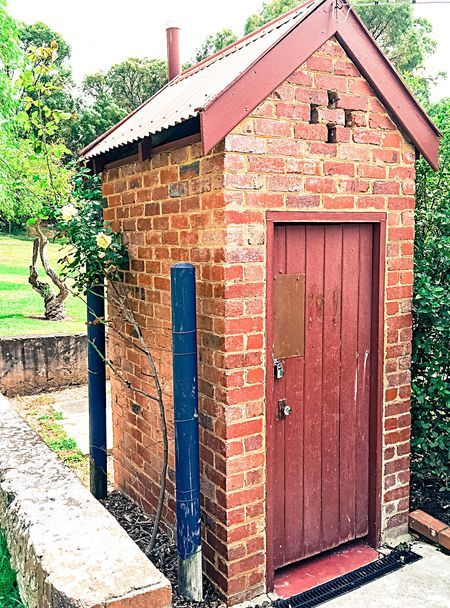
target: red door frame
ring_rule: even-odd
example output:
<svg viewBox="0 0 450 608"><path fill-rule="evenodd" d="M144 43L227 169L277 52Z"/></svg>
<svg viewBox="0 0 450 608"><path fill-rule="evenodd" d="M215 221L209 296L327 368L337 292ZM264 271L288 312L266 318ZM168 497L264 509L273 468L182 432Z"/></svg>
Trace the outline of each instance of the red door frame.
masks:
<svg viewBox="0 0 450 608"><path fill-rule="evenodd" d="M267 213L267 278L269 275L273 258L275 224L346 223L372 223L374 228L373 277L373 304L372 343L376 345L377 355L373 360L374 370L371 381L369 452L370 463L369 470L369 533L367 537L369 544L375 547L379 546L381 539L382 451L383 428L382 419L384 354L384 316L386 249L386 212L295 212L275 211ZM275 515L270 506L274 504L275 491L272 464L268 459L266 465L266 551L267 559L266 580L268 592L273 590L274 580L273 532ZM269 354L272 341L272 282L266 278L266 353ZM266 356L266 414L268 409L267 405L272 396L274 387L273 364L270 356ZM273 438L266 421L266 451Z"/></svg>

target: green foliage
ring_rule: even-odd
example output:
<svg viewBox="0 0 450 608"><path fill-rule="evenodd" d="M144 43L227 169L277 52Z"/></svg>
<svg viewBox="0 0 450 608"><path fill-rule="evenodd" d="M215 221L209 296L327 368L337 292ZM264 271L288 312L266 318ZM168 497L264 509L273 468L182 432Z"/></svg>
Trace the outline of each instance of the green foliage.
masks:
<svg viewBox="0 0 450 608"><path fill-rule="evenodd" d="M36 149L40 151L45 151L45 144L54 139L60 128L62 122L72 117L71 113L51 107L48 102L50 97L60 89L55 63L57 57L58 47L56 42L52 41L48 47L30 47L27 54L29 65L22 72L18 80L18 86L22 88L22 108L17 117L18 127L27 133L31 133Z"/></svg>
<svg viewBox="0 0 450 608"><path fill-rule="evenodd" d="M67 437L55 439L49 441L48 446L53 451L73 450L77 448L77 442L71 438Z"/></svg>
<svg viewBox="0 0 450 608"><path fill-rule="evenodd" d="M16 108L17 104L17 98L15 94L13 78L14 72L20 64L21 58L21 54L18 42L18 34L16 24L6 11L6 4L5 0L0 0L0 137L4 136L7 124Z"/></svg>
<svg viewBox="0 0 450 608"><path fill-rule="evenodd" d="M132 111L163 87L167 82L167 65L164 60L143 58L129 58L119 63L114 65L104 74L100 72L86 77L83 84L84 93L95 100L109 95L110 101L127 113Z"/></svg>
<svg viewBox="0 0 450 608"><path fill-rule="evenodd" d="M6 220L24 223L32 217L50 217L55 204L54 193L49 183L47 159L41 152L36 150L32 140L22 138L0 139L0 215ZM66 149L64 145L54 144L50 147L48 160L52 168L52 177L53 187L61 201L70 199L71 187L71 172L63 163L63 159Z"/></svg>
<svg viewBox="0 0 450 608"><path fill-rule="evenodd" d="M74 154L78 152L111 127L119 122L127 114L126 110L118 106L108 94L101 94L95 99L92 104L78 103L77 115L76 120L72 121L70 125L70 131L68 145Z"/></svg>
<svg viewBox="0 0 450 608"><path fill-rule="evenodd" d="M4 534L0 530L0 608L23 608L18 591L15 571L11 567L10 562L10 558Z"/></svg>
<svg viewBox="0 0 450 608"><path fill-rule="evenodd" d="M20 24L19 33L20 45L25 55L29 56L35 49L56 48L52 60L52 71L50 75L42 74L40 80L44 83L50 80L55 87L47 96L46 103L50 108L61 111L73 116L76 108L76 103L73 94L74 85L70 63L71 53L71 48L61 35L53 30L43 23L39 22L31 25ZM63 133L64 138L67 138L67 127L63 125L58 131ZM34 93L30 92L31 96L35 97Z"/></svg>
<svg viewBox="0 0 450 608"><path fill-rule="evenodd" d="M208 36L202 46L197 51L195 57L195 62L199 62L205 59L211 55L221 50L230 44L231 44L237 40L237 36L229 29L223 29L215 34Z"/></svg>
<svg viewBox="0 0 450 608"><path fill-rule="evenodd" d="M428 19L414 17L413 5L406 3L402 0L393 0L375 5L358 7L358 2L363 4L365 0L357 0L355 6L356 10L375 39L400 73L405 77L414 90L420 91L422 99L427 99L429 95L429 86L433 80L426 76L424 71L426 58L436 50L436 42L431 38L432 26Z"/></svg>
<svg viewBox="0 0 450 608"><path fill-rule="evenodd" d="M40 22L32 24L20 24L18 33L21 45L26 55L32 48L50 47L52 42L56 42L58 49L58 55L55 61L56 67L63 67L70 72L68 65L71 55L71 49L69 45L60 34L54 31L44 23Z"/></svg>
<svg viewBox="0 0 450 608"><path fill-rule="evenodd" d="M62 123L72 116L66 112L50 107L48 101L60 87L54 66L58 49L55 41L48 47L36 47L30 46L21 70L14 83L14 95L19 99L15 117L10 119L0 140L0 213L4 219L18 221L33 218L50 218L55 208L63 204L70 195L70 172L63 163L64 156L69 150L57 139Z"/></svg>
<svg viewBox="0 0 450 608"><path fill-rule="evenodd" d="M245 27L245 33L248 34L268 22L300 4L299 0L267 0L263 2L261 13L251 15L247 20Z"/></svg>
<svg viewBox="0 0 450 608"><path fill-rule="evenodd" d="M430 115L443 133L440 149L440 167L438 172L434 173L424 160L417 163L416 233L415 252L414 325L412 370L413 380L412 409L412 428L413 466L418 475L438 477L445 484L450 485L450 271L450 99L445 99L430 108Z"/></svg>
<svg viewBox="0 0 450 608"><path fill-rule="evenodd" d="M129 58L114 65L105 73L101 72L87 75L83 82L83 96L78 99L76 105L77 118L70 123L70 131L67 136L68 147L75 154L101 134L111 127L153 95L167 83L167 63L161 59Z"/></svg>
<svg viewBox="0 0 450 608"><path fill-rule="evenodd" d="M120 234L116 233L102 220L102 201L99 176L93 175L87 169L80 167L74 181L75 186L74 195L74 204L63 208L58 220L58 229L71 248L70 253L61 260L63 267L63 274L70 277L74 282L74 289L83 295L87 287L95 285L99 277L105 276L112 280L119 280L119 269L128 263L127 251L122 242Z"/></svg>
<svg viewBox="0 0 450 608"><path fill-rule="evenodd" d="M359 2L364 4L364 0L357 0L355 5L358 13L375 39L401 73L412 73L415 69L423 67L424 60L427 55L434 52L437 43L430 37L432 28L431 23L426 19L414 17L413 6L400 0L393 0L375 5L357 7Z"/></svg>

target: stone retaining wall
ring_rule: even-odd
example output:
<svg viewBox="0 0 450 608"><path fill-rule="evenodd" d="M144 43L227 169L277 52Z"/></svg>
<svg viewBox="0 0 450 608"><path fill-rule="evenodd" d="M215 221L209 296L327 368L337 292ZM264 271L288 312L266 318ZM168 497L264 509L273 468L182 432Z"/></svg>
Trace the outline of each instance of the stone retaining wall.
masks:
<svg viewBox="0 0 450 608"><path fill-rule="evenodd" d="M6 399L0 395L0 527L6 535L12 566L16 570L21 597L29 608L168 608L171 604L171 590L169 582L146 557L115 520L81 483L71 470L66 468L19 416Z"/></svg>
<svg viewBox="0 0 450 608"><path fill-rule="evenodd" d="M0 391L9 396L29 394L67 386L86 383L87 379L87 334L66 335L9 337L0 339Z"/></svg>

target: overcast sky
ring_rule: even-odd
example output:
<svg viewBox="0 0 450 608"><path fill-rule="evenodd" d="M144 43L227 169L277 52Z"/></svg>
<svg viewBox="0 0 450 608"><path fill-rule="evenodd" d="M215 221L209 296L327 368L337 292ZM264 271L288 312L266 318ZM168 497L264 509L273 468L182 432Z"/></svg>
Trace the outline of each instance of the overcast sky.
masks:
<svg viewBox="0 0 450 608"><path fill-rule="evenodd" d="M66 0L9 0L9 10L15 17L28 23L43 21L63 36L72 47L72 65L75 78L79 83L85 74L107 69L111 65L131 56L165 57L165 24L175 18L182 27L182 47L183 61L191 58L196 48L200 46L207 35L226 27L230 28L238 34L242 34L246 17L260 8L263 0L227 0L223 2L207 0L75 0L70 2ZM417 15L429 17L433 24L433 34L439 45L437 52L429 62L429 72L446 71L450 74L450 5L426 4L415 8ZM437 99L445 95L450 97L450 78L434 90L433 97Z"/></svg>

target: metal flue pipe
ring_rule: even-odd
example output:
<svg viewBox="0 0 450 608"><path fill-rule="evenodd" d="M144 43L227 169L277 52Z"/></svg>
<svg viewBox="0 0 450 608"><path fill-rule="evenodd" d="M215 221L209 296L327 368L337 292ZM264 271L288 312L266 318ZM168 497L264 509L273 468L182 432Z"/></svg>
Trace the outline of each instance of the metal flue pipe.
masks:
<svg viewBox="0 0 450 608"><path fill-rule="evenodd" d="M106 376L105 353L105 326L103 322L97 322L97 318L103 320L105 316L104 286L103 279L99 278L98 283L87 290L87 307L88 363L89 424L90 477L90 491L99 500L107 497L107 442L106 419Z"/></svg>
<svg viewBox="0 0 450 608"><path fill-rule="evenodd" d="M199 452L198 394L197 352L195 269L190 263L180 263L174 265L171 270L172 327L174 413L175 437L176 499L178 563L178 585L180 594L190 599L202 602L202 571Z"/></svg>
<svg viewBox="0 0 450 608"><path fill-rule="evenodd" d="M169 82L181 74L180 43L180 28L173 25L168 25L166 29L167 43L168 74Z"/></svg>

